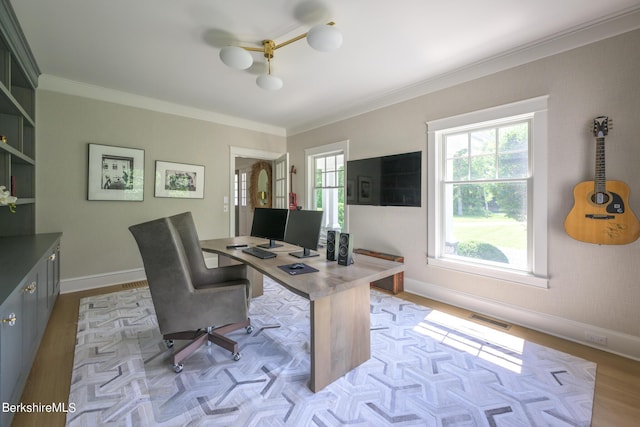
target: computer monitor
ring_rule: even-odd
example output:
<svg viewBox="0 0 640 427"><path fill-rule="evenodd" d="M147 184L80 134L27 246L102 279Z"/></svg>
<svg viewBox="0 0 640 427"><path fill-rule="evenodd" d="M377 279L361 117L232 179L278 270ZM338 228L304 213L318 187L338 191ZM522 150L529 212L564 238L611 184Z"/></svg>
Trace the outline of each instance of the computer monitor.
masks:
<svg viewBox="0 0 640 427"><path fill-rule="evenodd" d="M317 249L321 228L323 215L323 211L299 210L292 210L289 214L284 240L286 242L302 247L304 251L290 253L290 255L300 258L319 256L317 252L310 252Z"/></svg>
<svg viewBox="0 0 640 427"><path fill-rule="evenodd" d="M261 208L255 208L254 212L251 232L251 236L269 239L268 243L258 245L259 247L266 248L273 248L283 246L274 242L277 240L282 240L284 239L289 209Z"/></svg>

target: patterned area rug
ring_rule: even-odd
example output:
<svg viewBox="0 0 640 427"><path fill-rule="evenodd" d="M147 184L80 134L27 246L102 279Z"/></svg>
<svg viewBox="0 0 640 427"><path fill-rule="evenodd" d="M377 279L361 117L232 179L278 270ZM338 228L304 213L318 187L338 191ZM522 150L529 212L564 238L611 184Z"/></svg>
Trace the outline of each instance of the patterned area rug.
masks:
<svg viewBox="0 0 640 427"><path fill-rule="evenodd" d="M377 291L371 290L371 359L316 394L309 391L309 303L266 278L264 295L252 300L251 317L254 330L249 336L243 329L229 335L240 343L242 358L235 363L230 353L216 346L204 347L185 361L184 370L179 374L174 373L168 361L169 353L161 339L148 289L142 288L86 298L81 301L70 401L76 404L77 412L68 414L67 425L72 426L286 426L548 426L590 426L596 369L595 364L429 308L422 307Z"/></svg>

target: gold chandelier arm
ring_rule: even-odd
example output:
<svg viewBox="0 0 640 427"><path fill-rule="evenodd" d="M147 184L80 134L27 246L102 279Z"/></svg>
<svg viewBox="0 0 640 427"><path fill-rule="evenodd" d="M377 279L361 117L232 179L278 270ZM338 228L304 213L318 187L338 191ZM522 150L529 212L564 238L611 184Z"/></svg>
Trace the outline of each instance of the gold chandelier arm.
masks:
<svg viewBox="0 0 640 427"><path fill-rule="evenodd" d="M261 47L237 46L243 49L248 51L259 52L263 53L265 57L269 58L273 57L273 51L307 37L308 31L302 34L291 39L276 45L272 40L263 40L263 46ZM336 23L332 21L326 24L327 25L332 26Z"/></svg>
<svg viewBox="0 0 640 427"><path fill-rule="evenodd" d="M291 39L276 45L275 44L274 50L275 50L295 42L302 39L306 37L308 33L306 32L302 34ZM332 21L326 24L331 26L335 25L335 22Z"/></svg>
<svg viewBox="0 0 640 427"><path fill-rule="evenodd" d="M248 51L263 52L264 52L264 48L255 47L237 46Z"/></svg>

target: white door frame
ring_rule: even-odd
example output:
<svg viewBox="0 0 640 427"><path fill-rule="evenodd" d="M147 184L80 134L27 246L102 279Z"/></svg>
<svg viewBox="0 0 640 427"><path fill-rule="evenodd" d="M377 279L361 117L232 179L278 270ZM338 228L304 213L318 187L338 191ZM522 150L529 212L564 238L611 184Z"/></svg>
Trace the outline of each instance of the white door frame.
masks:
<svg viewBox="0 0 640 427"><path fill-rule="evenodd" d="M245 157L271 161L275 160L284 154L280 152L273 152L262 150L231 146L230 149L229 174L229 190L228 203L225 203L225 207L229 215L229 237L233 237L235 234L235 207L231 208L234 201L234 190L235 161L236 157Z"/></svg>

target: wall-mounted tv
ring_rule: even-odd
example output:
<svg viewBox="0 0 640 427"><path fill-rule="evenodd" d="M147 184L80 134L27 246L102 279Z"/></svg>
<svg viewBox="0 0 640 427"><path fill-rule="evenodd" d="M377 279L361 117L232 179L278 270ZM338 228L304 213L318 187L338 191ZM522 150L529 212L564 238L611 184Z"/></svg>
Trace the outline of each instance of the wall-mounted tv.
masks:
<svg viewBox="0 0 640 427"><path fill-rule="evenodd" d="M421 207L421 175L422 151L355 160L347 161L347 204L357 205L402 206Z"/></svg>

